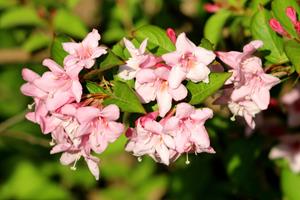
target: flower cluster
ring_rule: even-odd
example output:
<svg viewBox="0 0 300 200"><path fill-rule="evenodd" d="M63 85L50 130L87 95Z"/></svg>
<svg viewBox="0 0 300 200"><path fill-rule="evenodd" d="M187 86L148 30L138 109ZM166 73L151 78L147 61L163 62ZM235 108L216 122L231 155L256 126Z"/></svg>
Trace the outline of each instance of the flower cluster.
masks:
<svg viewBox="0 0 300 200"><path fill-rule="evenodd" d="M139 118L136 122L136 127L128 129L126 135L130 139L126 147L126 151L132 151L135 156L140 157L144 155L148 155L158 162L168 165L171 162L176 160L181 154L190 152L199 153L203 152L212 153L216 153L211 146L210 148L210 142L208 134L204 126L205 121L213 116L212 110L208 108L196 109L192 106L186 103L181 103L176 106L176 115L173 111L167 116L158 121L155 121L159 114L156 112L150 113ZM187 165L189 162L187 159Z"/></svg>
<svg viewBox="0 0 300 200"><path fill-rule="evenodd" d="M231 51L229 52L217 52L218 57L232 69L229 70L232 74L231 78L225 84L233 86L225 91L231 95L227 94L226 99L224 98L220 101L226 101L230 110L233 114L233 121L235 116L240 116L244 117L248 125L253 129L255 128L255 123L253 119L257 113L258 113L262 110L267 110L270 100L270 93L269 91L272 87L280 82L280 79L273 76L265 73L262 67L262 62L260 58L252 55L255 51L264 44L260 41L256 40L251 42L244 47L242 52Z"/></svg>
<svg viewBox="0 0 300 200"><path fill-rule="evenodd" d="M204 152L216 153L210 144L210 140L204 124L208 119L213 117L213 111L208 108L196 108L185 102L188 92L185 85L189 82L204 84L212 83L209 77L212 69L209 65L215 60L216 55L213 51L197 46L187 38L186 33L181 33L177 37L173 29L167 29L166 33L174 50L159 56L147 51L148 38L144 39L138 48L134 45L135 42L123 38L125 48L129 53L129 57L119 68L117 77L125 82L132 80L134 84L132 94L140 106L155 101L158 105L146 109L150 112L137 118L135 127L130 127L125 131L125 126L118 121L120 114L119 105L122 111L124 102L108 101L104 98L118 98L116 94L110 90L110 86L114 87L114 82L107 82L104 78L98 86L103 93L93 94L84 94L84 90L79 77L95 65L96 59L108 52L106 48L99 45L100 36L97 30L94 30L86 36L81 43L67 42L62 44L63 48L68 54L64 59L62 67L51 59L45 59L42 64L50 69L41 76L29 69L23 69L22 74L26 82L21 88L22 93L33 98L35 103L29 106L35 109L26 115L27 119L40 125L43 134L51 134L53 147L50 153L62 153L60 161L64 166L73 164L72 169L76 169L76 163L82 156L95 178L99 179L99 159L93 153L100 154L123 133L125 132L128 140L125 150L131 152L138 157L148 155L158 162L168 165L183 154ZM250 127L254 128L253 116L262 110L267 109L270 99L269 90L280 81L271 75L264 73L260 59L252 55L256 49L262 45L262 41L254 41L244 47L243 52L217 52L218 57L232 68L228 71L233 74L226 84L232 86L226 95L228 106L234 115L244 116ZM94 94L98 98L92 98ZM102 82L105 87L101 86Z"/></svg>
<svg viewBox="0 0 300 200"><path fill-rule="evenodd" d="M84 68L91 68L94 64L96 58L106 53L105 47L98 47L98 41L100 40L100 36L97 30L93 30L81 43L76 43L72 42L63 44L63 48L70 54L64 58L64 67L62 67L52 60L46 58L42 64L50 69L41 76L30 70L25 68L22 72L23 77L27 82L20 88L23 94L33 97L35 108L34 112L29 112L26 116L27 119L40 125L42 132L46 134L51 133L53 147L50 154L62 152L61 163L67 165L74 163L72 169L75 169L76 162L82 157L85 159L92 174L98 179L99 175L98 163L99 159L91 154L92 150L97 153L103 152L109 143L115 141L120 135L124 131L124 127L121 123L115 122L119 117L119 108L115 105L110 105L104 108L102 105L94 106L89 106L82 102L82 86L79 80L79 73Z"/></svg>

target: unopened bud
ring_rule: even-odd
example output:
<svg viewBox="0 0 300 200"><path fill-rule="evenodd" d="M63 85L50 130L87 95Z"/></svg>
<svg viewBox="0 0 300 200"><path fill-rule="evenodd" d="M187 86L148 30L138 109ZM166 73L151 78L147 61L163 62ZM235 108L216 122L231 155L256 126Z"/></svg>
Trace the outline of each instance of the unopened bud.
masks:
<svg viewBox="0 0 300 200"><path fill-rule="evenodd" d="M291 7L287 7L286 10L286 14L290 20L291 20L294 25L297 23L297 16L296 12L294 8L290 6Z"/></svg>
<svg viewBox="0 0 300 200"><path fill-rule="evenodd" d="M176 38L177 40L176 35L176 34L174 30L175 29L169 28L166 30L166 33L170 40L175 44L176 42Z"/></svg>
<svg viewBox="0 0 300 200"><path fill-rule="evenodd" d="M276 32L281 35L286 35L286 32L281 25L279 21L273 18L271 20L270 18L269 24L272 29Z"/></svg>

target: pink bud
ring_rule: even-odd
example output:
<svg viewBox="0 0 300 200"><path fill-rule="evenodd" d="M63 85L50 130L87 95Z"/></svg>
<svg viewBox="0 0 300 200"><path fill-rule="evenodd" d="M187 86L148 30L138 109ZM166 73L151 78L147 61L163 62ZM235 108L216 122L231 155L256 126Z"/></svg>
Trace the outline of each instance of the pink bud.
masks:
<svg viewBox="0 0 300 200"><path fill-rule="evenodd" d="M219 11L221 7L220 6L216 4L207 3L205 4L204 5L204 10L210 13L214 13L218 11L218 9Z"/></svg>
<svg viewBox="0 0 300 200"><path fill-rule="evenodd" d="M176 38L177 40L176 35L176 34L174 30L175 29L169 28L166 30L166 33L170 40L175 44L176 42Z"/></svg>
<svg viewBox="0 0 300 200"><path fill-rule="evenodd" d="M296 12L294 8L290 6L291 7L287 7L286 10L286 14L295 26L296 22L297 24L297 16Z"/></svg>
<svg viewBox="0 0 300 200"><path fill-rule="evenodd" d="M300 21L297 21L294 26L298 34L300 35Z"/></svg>
<svg viewBox="0 0 300 200"><path fill-rule="evenodd" d="M280 22L273 18L271 20L270 18L269 24L272 29L276 32L281 35L286 35L286 32L281 25Z"/></svg>

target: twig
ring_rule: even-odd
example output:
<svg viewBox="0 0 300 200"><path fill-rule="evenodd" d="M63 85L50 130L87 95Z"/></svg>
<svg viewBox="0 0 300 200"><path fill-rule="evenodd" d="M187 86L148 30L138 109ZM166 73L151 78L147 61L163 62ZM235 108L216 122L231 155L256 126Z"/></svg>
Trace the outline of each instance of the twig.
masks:
<svg viewBox="0 0 300 200"><path fill-rule="evenodd" d="M27 108L26 110L12 117L1 123L0 124L0 133L1 133L10 127L24 120L25 119L25 115L28 111Z"/></svg>
<svg viewBox="0 0 300 200"><path fill-rule="evenodd" d="M6 130L7 131L3 131L1 135L4 136L5 136L22 140L31 144L38 145L49 148L49 141L45 139L35 137L32 135L28 133L20 132L16 131Z"/></svg>

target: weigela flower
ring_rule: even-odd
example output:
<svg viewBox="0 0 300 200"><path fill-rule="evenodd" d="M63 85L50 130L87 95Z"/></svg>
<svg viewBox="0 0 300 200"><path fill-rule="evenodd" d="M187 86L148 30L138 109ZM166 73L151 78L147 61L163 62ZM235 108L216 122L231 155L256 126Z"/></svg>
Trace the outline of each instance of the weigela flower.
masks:
<svg viewBox="0 0 300 200"><path fill-rule="evenodd" d="M170 87L168 80L170 75L170 71L168 67L163 66L155 69L151 69L147 68L146 69L142 69L138 72L136 76L135 89L141 99L143 103L148 103L156 99L159 109L159 114L162 118L171 108L172 104L172 99L178 101L184 99L187 95L187 90L183 84L179 84L178 87L174 88Z"/></svg>
<svg viewBox="0 0 300 200"><path fill-rule="evenodd" d="M159 113L155 112L151 113L139 118L136 122L136 128L129 128L126 133L129 140L126 146L126 151L133 152L133 155L140 157L144 155L149 155L156 161L167 165L171 162L175 161L182 153L188 153L190 152L199 153L203 152L214 153L214 149L210 147L209 137L205 128L204 124L207 119L212 117L212 112L209 108L197 109L186 103L179 103L176 108L176 112L175 116L171 116L174 112L157 122L156 119Z"/></svg>
<svg viewBox="0 0 300 200"><path fill-rule="evenodd" d="M213 114L212 110L208 108L196 109L188 103L181 103L176 106L176 115L167 119L165 125L165 129L173 133L173 135L175 142L176 151L181 154L182 153L187 153L191 152L198 153L204 152L213 153L215 152L210 144L209 136L205 128L204 124L207 119L212 118Z"/></svg>
<svg viewBox="0 0 300 200"><path fill-rule="evenodd" d="M104 109L100 109L93 107L82 107L78 109L77 117L79 121L82 125L81 126L81 131L80 135L89 134L89 142L92 149L97 153L101 153L107 148L108 144L113 142L123 133L124 129L124 125L115 121L119 118L120 112L117 106L112 104L103 108Z"/></svg>
<svg viewBox="0 0 300 200"><path fill-rule="evenodd" d="M131 57L127 60L125 65L120 66L118 74L118 76L125 80L129 80L135 78L136 74L140 69L154 66L156 64L157 60L153 55L146 53L147 39L144 40L141 44L139 48L136 48L133 43L125 38L123 40L125 45L131 56Z"/></svg>
<svg viewBox="0 0 300 200"><path fill-rule="evenodd" d="M126 146L125 150L128 151L133 152L133 155L140 157L144 155L148 155L152 157L156 161L164 164L169 166L170 161L176 160L179 156L175 149L175 141L173 137L165 131L162 122L165 120L161 120L160 122L155 121L158 115L158 112L153 112L139 118L136 122L136 128L129 128L126 133L126 136L130 139Z"/></svg>
<svg viewBox="0 0 300 200"><path fill-rule="evenodd" d="M70 54L66 56L64 60L64 65L66 66L66 70L69 71L79 71L83 68L85 68L90 69L95 63L95 59L101 56L102 55L107 53L106 48L101 46L97 46L99 45L98 43L101 38L101 37L97 30L93 28L93 31L88 34L83 40L83 41L79 43L73 42L69 42L63 43L63 49Z"/></svg>
<svg viewBox="0 0 300 200"><path fill-rule="evenodd" d="M299 173L300 171L300 135L298 134L294 135L286 135L281 137L280 139L281 143L271 149L269 156L270 159L275 159L282 158L287 160L292 171L296 173Z"/></svg>
<svg viewBox="0 0 300 200"><path fill-rule="evenodd" d="M270 93L269 91L272 87L280 82L280 79L273 76L265 73L262 67L261 59L252 55L256 50L264 44L260 41L256 40L251 42L244 47L242 52L230 51L232 52L217 52L218 57L231 68L228 72L232 72L232 76L225 84L233 84L233 90L231 90L231 94L228 100L228 104L229 108L234 115L235 116L243 116L250 127L254 129L255 124L252 118L258 113L262 110L266 110L270 101Z"/></svg>
<svg viewBox="0 0 300 200"><path fill-rule="evenodd" d="M193 82L198 82L202 81L208 84L209 80L208 76L210 71L207 65L211 63L215 58L215 54L211 51L205 49L201 47L198 47L193 43L186 37L185 33L181 33L178 37L176 41L176 51L162 55L162 59L166 62L166 64L172 66L171 71L168 80L171 88L176 88L180 85L183 80L187 79Z"/></svg>
<svg viewBox="0 0 300 200"><path fill-rule="evenodd" d="M291 127L295 127L300 126L300 86L299 83L296 87L289 92L282 96L281 100L285 105L287 107L288 117L288 125Z"/></svg>
<svg viewBox="0 0 300 200"><path fill-rule="evenodd" d="M71 72L67 72L55 62L49 59L45 59L42 64L50 69L50 71L45 72L41 77L34 72L28 69L23 69L22 73L24 80L27 80L29 82L22 85L21 90L24 95L33 97L36 103L37 111L41 109L41 106L44 114L45 110L49 111L53 111L62 106L68 103L75 101L79 102L81 98L82 92L82 87L79 81L78 76Z"/></svg>

